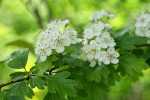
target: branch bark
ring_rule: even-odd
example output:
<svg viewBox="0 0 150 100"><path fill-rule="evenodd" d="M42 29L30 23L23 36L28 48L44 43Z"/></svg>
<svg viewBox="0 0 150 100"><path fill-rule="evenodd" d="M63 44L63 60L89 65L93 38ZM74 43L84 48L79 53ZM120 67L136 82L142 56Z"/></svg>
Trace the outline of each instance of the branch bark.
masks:
<svg viewBox="0 0 150 100"><path fill-rule="evenodd" d="M26 77L15 81L11 81L3 84L0 84L0 91L1 89L1 88L9 85L15 83L20 82L25 80L29 80L30 76L28 76Z"/></svg>

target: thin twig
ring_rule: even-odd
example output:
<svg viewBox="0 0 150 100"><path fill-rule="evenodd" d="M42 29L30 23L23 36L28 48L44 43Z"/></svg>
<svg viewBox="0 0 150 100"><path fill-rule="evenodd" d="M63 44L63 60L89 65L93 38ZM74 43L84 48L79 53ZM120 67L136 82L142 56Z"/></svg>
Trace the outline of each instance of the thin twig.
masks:
<svg viewBox="0 0 150 100"><path fill-rule="evenodd" d="M0 91L1 89L1 88L9 85L15 83L20 82L25 80L29 80L30 76L28 76L26 77L15 81L11 81L3 84L0 84Z"/></svg>
<svg viewBox="0 0 150 100"><path fill-rule="evenodd" d="M150 46L150 44L143 44L139 45L136 45L136 47L141 47Z"/></svg>

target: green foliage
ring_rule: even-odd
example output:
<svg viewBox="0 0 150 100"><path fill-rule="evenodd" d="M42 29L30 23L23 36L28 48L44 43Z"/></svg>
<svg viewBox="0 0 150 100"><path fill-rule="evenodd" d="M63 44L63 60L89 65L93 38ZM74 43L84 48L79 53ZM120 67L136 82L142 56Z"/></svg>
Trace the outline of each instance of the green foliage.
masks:
<svg viewBox="0 0 150 100"><path fill-rule="evenodd" d="M48 89L50 93L54 93L56 92L58 93L60 97L65 98L67 96L74 96L75 98L76 94L76 91L75 86L77 85L76 81L75 81L71 79L65 79L70 76L70 73L68 72L60 72L62 73L58 73L50 76L45 76L47 83Z"/></svg>
<svg viewBox="0 0 150 100"><path fill-rule="evenodd" d="M26 100L18 96L12 96L11 95L4 97L4 99L2 100Z"/></svg>
<svg viewBox="0 0 150 100"><path fill-rule="evenodd" d="M31 76L29 80L30 86L33 88L37 87L37 88L42 90L43 88L44 90L44 85L46 84L45 80L41 77L35 76Z"/></svg>
<svg viewBox="0 0 150 100"><path fill-rule="evenodd" d="M2 28L0 31L0 40L1 50L3 49L3 45L6 46L4 49L8 49L13 46L18 47L29 48L22 51L21 50L13 52L11 55L1 60L0 61L0 65L6 62L5 66L0 66L0 70L5 67L7 70L6 64L15 72L8 73L8 77L10 75L11 79L8 83L4 83L1 77L5 77L4 75L0 75L0 100L25 100L25 97L32 99L34 95L33 88L37 88L40 90L48 89L47 93L43 99L46 100L112 100L129 99L127 94L133 94L129 90L132 84L140 78L144 70L148 69L150 65L150 56L149 52L150 50L150 46L147 42L148 38L135 36L133 31L128 29L133 26L134 20L142 7L142 9L148 9L149 5L148 0L109 0L88 0L83 3L82 0L62 0L55 0L57 2L53 2L54 0L23 0L19 1L15 0L12 3L11 0L0 0L0 5L1 9L0 16L0 28ZM34 55L34 47L32 44L35 37L35 33L37 33L51 20L56 18L69 19L72 24L71 27L75 27L79 34L78 36L82 37L83 30L86 25L87 27L88 17L93 11L100 10L104 8L109 11L117 13L120 12L117 16L115 20L110 20L110 23L118 27L112 32L115 37L116 46L116 50L120 53L119 63L115 65L103 65L101 66L97 65L93 68L90 67L88 62L84 61L79 57L80 51L80 44L70 46L65 48L65 53L61 54L57 54L53 52L51 56L50 55L44 63L38 60L36 61L34 67L26 66L28 59L29 49ZM109 98L110 92L113 93L113 97L117 98ZM1 53L2 56L6 54L1 51ZM128 28L124 28L123 29L124 25L128 26ZM147 91L149 88L149 84L147 84ZM28 67L32 68L28 71ZM109 89L113 87L113 91ZM122 32L117 33L118 30ZM137 91L141 91L138 88ZM35 58L32 54L31 56ZM7 73L6 69L5 73ZM135 96L138 94L134 94Z"/></svg>
<svg viewBox="0 0 150 100"><path fill-rule="evenodd" d="M24 77L28 75L28 72L13 72L15 73L11 73L10 76L13 81L15 81Z"/></svg>
<svg viewBox="0 0 150 100"><path fill-rule="evenodd" d="M52 60L50 56L45 62L39 62L36 66L38 76L39 75L43 75L43 73L45 73L49 68L49 71L52 67Z"/></svg>
<svg viewBox="0 0 150 100"><path fill-rule="evenodd" d="M15 85L9 89L8 88L6 96L9 95L17 96L21 97L25 97L26 96L30 98L32 98L33 94L34 96L33 90L29 87L27 82L23 81Z"/></svg>
<svg viewBox="0 0 150 100"><path fill-rule="evenodd" d="M136 48L136 46L138 46L142 44L146 44L149 39L146 37L132 36L128 33L125 34L119 38L118 39L117 44L118 42L118 47L122 48L120 49L132 50Z"/></svg>
<svg viewBox="0 0 150 100"><path fill-rule="evenodd" d="M92 68L88 67L90 68L87 67L85 71L87 72L85 72L87 80L90 81L94 81L98 83L103 79L101 78L106 79L107 79L110 73L109 67L108 69L106 66L100 67L97 66L96 68Z"/></svg>
<svg viewBox="0 0 150 100"><path fill-rule="evenodd" d="M28 49L24 49L24 51L20 52L22 51L16 51L11 54L11 59L8 64L9 67L17 69L25 68L28 58L29 49L28 51Z"/></svg>
<svg viewBox="0 0 150 100"><path fill-rule="evenodd" d="M65 99L60 97L59 95L55 93L51 93L47 92L47 93L43 100L65 100Z"/></svg>
<svg viewBox="0 0 150 100"><path fill-rule="evenodd" d="M10 56L8 56L0 60L0 65L7 61L12 57Z"/></svg>
<svg viewBox="0 0 150 100"><path fill-rule="evenodd" d="M121 71L122 75L123 74L127 73L128 75L132 76L137 73L138 74L142 74L142 70L147 68L150 66L144 61L146 60L142 58L138 58L134 55L132 54L128 54L120 57L120 61L119 65L121 65L119 67Z"/></svg>

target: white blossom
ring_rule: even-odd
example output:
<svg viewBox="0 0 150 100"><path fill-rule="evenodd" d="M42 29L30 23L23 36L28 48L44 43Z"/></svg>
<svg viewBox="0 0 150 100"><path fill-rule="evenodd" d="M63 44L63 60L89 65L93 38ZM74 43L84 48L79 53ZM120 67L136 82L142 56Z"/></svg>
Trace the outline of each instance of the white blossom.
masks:
<svg viewBox="0 0 150 100"><path fill-rule="evenodd" d="M87 28L84 30L84 38L90 39L94 37L95 36L99 36L104 28L105 24L101 22L97 22L99 23L96 23L92 25L91 25Z"/></svg>
<svg viewBox="0 0 150 100"><path fill-rule="evenodd" d="M116 16L112 13L109 13L105 10L99 10L101 11L97 11L92 14L89 18L90 21L95 21L96 22L104 17L113 18Z"/></svg>
<svg viewBox="0 0 150 100"><path fill-rule="evenodd" d="M66 37L68 37L71 44L75 44L80 42L83 41L79 38L77 38L77 31L73 30L64 30L64 33Z"/></svg>
<svg viewBox="0 0 150 100"><path fill-rule="evenodd" d="M41 61L45 61L48 55L49 56L52 52L52 51L50 47L46 44L44 43L40 43L42 44L38 44L38 45L35 49L35 54L40 57Z"/></svg>
<svg viewBox="0 0 150 100"><path fill-rule="evenodd" d="M150 14L148 13L143 14L145 13L142 14L137 18L135 26L136 27L135 31L135 35L140 36L144 36L150 38Z"/></svg>
<svg viewBox="0 0 150 100"><path fill-rule="evenodd" d="M67 25L68 23L69 25L69 20L65 20L63 21L59 19L55 20L52 21L52 22L48 24L46 31L49 32L51 32L48 30L58 31L63 27Z"/></svg>
<svg viewBox="0 0 150 100"><path fill-rule="evenodd" d="M144 27L142 26L147 26L147 25L150 21L150 14L141 14L137 19L137 21L135 25L137 27L142 27L140 26Z"/></svg>
<svg viewBox="0 0 150 100"><path fill-rule="evenodd" d="M103 52L103 57L102 55L103 59L103 63L107 65L107 64L114 63L112 64L116 64L120 61L117 59L119 57L119 53L115 51L116 50L112 47L109 47L107 50L107 52Z"/></svg>
<svg viewBox="0 0 150 100"><path fill-rule="evenodd" d="M84 30L83 35L82 43L83 45L81 49L81 53L80 57L85 61L86 61L90 62L90 66L93 67L97 65L101 66L103 64L107 65L111 63L116 64L119 62L118 57L119 57L119 53L115 51L114 46L116 45L115 41L108 31L113 27L108 23L104 23L99 20L103 17L107 17L110 18L114 17L114 15L109 13L104 10L101 11L98 11L93 14L90 18L90 20L95 22L95 23L91 25Z"/></svg>
<svg viewBox="0 0 150 100"><path fill-rule="evenodd" d="M90 60L90 66L93 67L95 66L97 62L95 61L97 60L94 59Z"/></svg>
<svg viewBox="0 0 150 100"><path fill-rule="evenodd" d="M70 46L71 44L75 44L81 42L81 39L79 38L77 38L77 33L76 31L72 29L73 30L66 29L66 27L69 23L69 20L64 20L64 21L57 19L59 20L55 20L51 22L50 22L45 30L45 31L40 32L37 38L36 46L35 50L35 54L40 57L41 61L45 61L48 55L49 56L50 56L52 52L52 50L54 50L58 53L60 53L64 52L66 46Z"/></svg>
<svg viewBox="0 0 150 100"><path fill-rule="evenodd" d="M61 53L64 52L64 48L65 46L69 46L71 44L68 37L67 38L64 34L57 32L59 33L54 33L54 35L52 35L56 38L52 39L54 40L50 42L50 47L51 47L56 50L57 53Z"/></svg>
<svg viewBox="0 0 150 100"><path fill-rule="evenodd" d="M100 43L102 48L112 47L116 45L116 43L115 43L113 38L112 38L108 32L106 32L102 33L98 38L97 36L96 40L99 44Z"/></svg>
<svg viewBox="0 0 150 100"><path fill-rule="evenodd" d="M97 59L99 57L100 53L100 44L97 44L97 42L93 40L93 41L90 42L89 49L87 55L87 59L89 60L93 59Z"/></svg>

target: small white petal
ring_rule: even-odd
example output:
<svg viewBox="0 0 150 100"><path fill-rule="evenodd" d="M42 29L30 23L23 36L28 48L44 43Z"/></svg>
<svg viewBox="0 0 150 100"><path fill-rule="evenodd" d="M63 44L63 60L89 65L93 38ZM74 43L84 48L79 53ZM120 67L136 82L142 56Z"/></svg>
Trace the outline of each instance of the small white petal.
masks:
<svg viewBox="0 0 150 100"><path fill-rule="evenodd" d="M90 60L94 58L94 57L95 56L90 53L87 54L87 59L89 59Z"/></svg>
<svg viewBox="0 0 150 100"><path fill-rule="evenodd" d="M110 60L109 59L105 59L104 58L103 63L107 65L110 64Z"/></svg>
<svg viewBox="0 0 150 100"><path fill-rule="evenodd" d="M46 54L47 56L51 55L52 51L50 48L47 48L46 50Z"/></svg>
<svg viewBox="0 0 150 100"><path fill-rule="evenodd" d="M41 61L45 61L47 58L47 56L45 55L40 55L40 59Z"/></svg>
<svg viewBox="0 0 150 100"><path fill-rule="evenodd" d="M115 59L111 59L111 61L113 64L117 64L119 61L120 60L113 58Z"/></svg>
<svg viewBox="0 0 150 100"><path fill-rule="evenodd" d="M90 61L90 66L93 67L96 65L96 61L95 60L91 60L93 61Z"/></svg>
<svg viewBox="0 0 150 100"><path fill-rule="evenodd" d="M62 53L64 51L64 47L58 47L55 49L57 53Z"/></svg>

